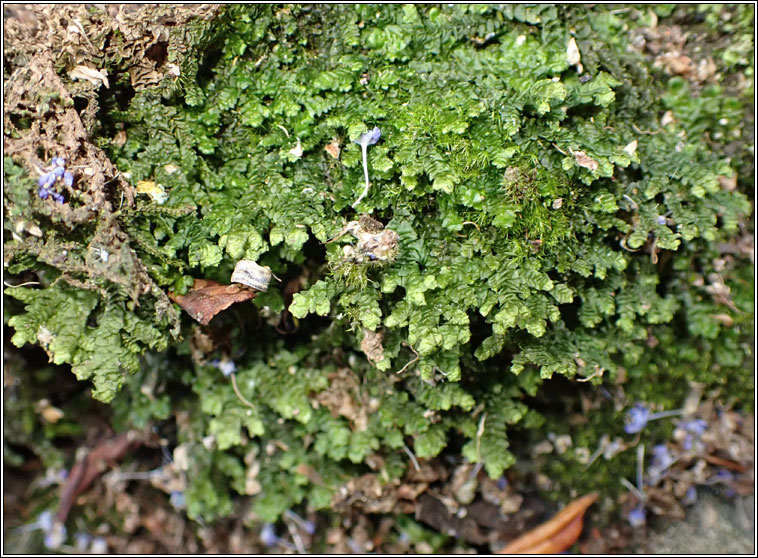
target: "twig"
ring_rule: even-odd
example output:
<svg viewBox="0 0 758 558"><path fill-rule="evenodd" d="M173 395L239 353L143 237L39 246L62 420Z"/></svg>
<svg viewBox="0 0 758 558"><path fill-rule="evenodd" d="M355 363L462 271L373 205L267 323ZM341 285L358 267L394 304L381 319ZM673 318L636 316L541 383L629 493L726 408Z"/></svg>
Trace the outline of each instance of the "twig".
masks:
<svg viewBox="0 0 758 558"><path fill-rule="evenodd" d="M646 501L647 499L646 495L642 492L635 486L625 478L622 477L620 480L621 484L631 492L632 492L642 501Z"/></svg>
<svg viewBox="0 0 758 558"><path fill-rule="evenodd" d="M302 540L296 528L294 528L293 524L285 518L285 523L292 537L296 547L299 554L306 554L306 550Z"/></svg>
<svg viewBox="0 0 758 558"><path fill-rule="evenodd" d="M243 396L239 390L236 379L236 375L233 371L231 374L231 380L234 391L240 401L252 409L257 410L257 407L254 405Z"/></svg>
<svg viewBox="0 0 758 558"><path fill-rule="evenodd" d="M487 413L485 412L480 420L477 430L476 437L476 446L477 458L479 462L481 462L480 445L481 436L483 435L485 422L487 417Z"/></svg>
<svg viewBox="0 0 758 558"><path fill-rule="evenodd" d="M644 493L643 482L644 466L645 444L640 444L637 448L636 456L637 458L637 469L636 473L637 487L641 493Z"/></svg>
<svg viewBox="0 0 758 558"><path fill-rule="evenodd" d="M654 131L640 130L633 122L632 124L632 128L633 126L634 130L641 134L655 135L660 133L663 131L661 130Z"/></svg>
<svg viewBox="0 0 758 558"><path fill-rule="evenodd" d="M419 355L411 345L407 345L416 356L415 357L415 358L410 361L402 368L398 371L397 370L396 374L400 374L405 371L408 367L420 359Z"/></svg>

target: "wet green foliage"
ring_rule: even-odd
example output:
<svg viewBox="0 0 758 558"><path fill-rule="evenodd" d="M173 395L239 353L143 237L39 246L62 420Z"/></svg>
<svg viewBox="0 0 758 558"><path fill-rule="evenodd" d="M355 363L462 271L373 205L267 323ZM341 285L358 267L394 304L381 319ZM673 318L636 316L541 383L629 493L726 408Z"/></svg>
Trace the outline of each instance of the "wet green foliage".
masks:
<svg viewBox="0 0 758 558"><path fill-rule="evenodd" d="M165 186L169 199L161 206L138 199L138 207L118 213L129 243L152 280L165 291L184 292L195 276L227 282L237 259L255 259L284 281L213 320L227 340L210 358L232 357L237 364L236 383L253 408L243 404L221 372L204 361L191 362L187 339L165 354L166 363L140 367L139 355L168 347L171 324L155 295L140 296L138 307L114 280L115 270L103 275L100 292L53 280L66 271L49 259L18 256L12 271L40 271L45 287L6 290L25 305L10 318L15 344L42 343L56 363L69 363L81 379L92 378L95 398L110 401L125 424L166 418L169 408L189 416L178 424L177 442L193 449L187 510L191 517L208 519L231 513L233 492L244 494L252 462L260 464L254 510L267 521L303 499L317 507L328 506L334 489L372 464L384 481L402 474L407 462L404 445L419 458L431 458L449 447L498 478L516 459L507 447L510 428L538 426L540 419L523 401L554 375L612 382L621 370L655 401L651 377L686 387L687 379L746 388L752 380L742 366L750 353L743 339L752 330L752 271L719 263L718 244L730 242L751 206L745 194L723 188L732 163L702 141L703 132L738 127L743 103L714 86L695 96L681 77L657 90L645 59L627 51L623 16L599 6L595 14L577 6L412 5L266 6L228 6L217 20L203 59L185 64L175 87L139 91L124 110L112 110L104 117L125 126L127 143L107 145L110 158L131 181L152 180ZM365 212L399 234L398 257L379 266L344 259L343 248L353 237L325 243ZM23 217L42 224L48 243L61 229L22 174L8 174L5 194L17 208L32 197ZM361 150L353 141L375 125L382 139L367 150L371 189L355 210L350 207L364 189ZM361 342L374 331L382 334L383 357L371 364L361 352ZM346 373L343 406L323 396ZM569 63L566 45L575 37L584 72ZM139 389L150 377L159 399L152 399ZM283 311L298 332L282 337ZM95 231L74 233L82 251ZM333 141L342 147L338 159L323 149ZM303 287L290 299L284 287L294 281ZM662 127L661 116L670 108L676 120ZM183 315L183 333L189 340L191 319ZM647 349L654 335L660 347Z"/></svg>

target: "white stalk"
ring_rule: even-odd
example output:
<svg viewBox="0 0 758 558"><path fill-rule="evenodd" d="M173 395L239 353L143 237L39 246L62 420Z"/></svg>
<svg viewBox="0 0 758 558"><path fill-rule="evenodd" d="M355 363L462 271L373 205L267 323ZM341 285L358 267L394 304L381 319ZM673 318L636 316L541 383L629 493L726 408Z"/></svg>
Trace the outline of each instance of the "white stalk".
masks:
<svg viewBox="0 0 758 558"><path fill-rule="evenodd" d="M365 186L363 191L359 197L352 205L354 209L367 194L369 189L369 178L367 160L367 154L368 144L361 144L362 152L363 165L365 181Z"/></svg>

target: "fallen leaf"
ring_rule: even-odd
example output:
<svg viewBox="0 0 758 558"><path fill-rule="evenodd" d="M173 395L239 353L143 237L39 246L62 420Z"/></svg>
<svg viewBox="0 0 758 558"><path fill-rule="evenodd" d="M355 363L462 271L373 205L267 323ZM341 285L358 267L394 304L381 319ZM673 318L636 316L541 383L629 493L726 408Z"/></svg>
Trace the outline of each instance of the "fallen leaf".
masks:
<svg viewBox="0 0 758 558"><path fill-rule="evenodd" d="M339 159L341 149L339 142L335 139L324 147L325 151L335 159Z"/></svg>
<svg viewBox="0 0 758 558"><path fill-rule="evenodd" d="M594 171L598 168L598 164L595 160L590 157L583 151L573 151L572 153L578 165L585 168L589 169L590 171Z"/></svg>
<svg viewBox="0 0 758 558"><path fill-rule="evenodd" d="M210 280L196 279L192 289L185 295L169 294L169 298L178 304L192 317L203 325L207 325L213 317L233 304L249 300L255 297L257 293L239 284L225 285Z"/></svg>
<svg viewBox="0 0 758 558"><path fill-rule="evenodd" d="M582 530L584 514L588 507L593 504L598 497L598 493L591 493L575 500L570 503L551 519L514 540L497 553L502 554L557 554L567 549L576 542Z"/></svg>
<svg viewBox="0 0 758 558"><path fill-rule="evenodd" d="M724 176L718 176L719 183L721 187L725 190L730 192L735 190L737 186L737 174L733 173L730 177Z"/></svg>
<svg viewBox="0 0 758 558"><path fill-rule="evenodd" d="M59 507L55 518L62 523L66 521L68 515L77 498L90 486L92 482L112 464L120 460L130 451L141 443L133 434L128 432L100 442L87 454L85 458L78 462L72 467L62 491Z"/></svg>
<svg viewBox="0 0 758 558"><path fill-rule="evenodd" d="M69 77L73 79L83 79L89 81L95 85L104 84L106 88L109 88L109 81L105 74L99 70L82 65L79 65L69 72Z"/></svg>
<svg viewBox="0 0 758 558"><path fill-rule="evenodd" d="M696 66L690 57L683 55L677 55L672 53L659 56L656 60L656 64L665 66L669 73L673 75L681 75L686 76L692 74L696 71Z"/></svg>
<svg viewBox="0 0 758 558"><path fill-rule="evenodd" d="M162 204L167 200L168 196L163 186L152 181L142 180L136 184L136 192L148 195L155 203Z"/></svg>
<svg viewBox="0 0 758 558"><path fill-rule="evenodd" d="M42 416L44 420L50 423L55 423L64 417L64 412L60 409L52 405L48 399L43 399L35 403L34 407L36 412Z"/></svg>

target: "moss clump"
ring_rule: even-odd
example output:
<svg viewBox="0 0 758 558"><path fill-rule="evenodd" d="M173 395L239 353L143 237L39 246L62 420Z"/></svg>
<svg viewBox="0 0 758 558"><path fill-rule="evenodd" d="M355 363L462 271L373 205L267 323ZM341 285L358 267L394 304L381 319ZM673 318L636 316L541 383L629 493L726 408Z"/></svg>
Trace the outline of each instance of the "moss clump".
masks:
<svg viewBox="0 0 758 558"><path fill-rule="evenodd" d="M516 460L507 443L512 424L531 428L541 421L524 400L555 374L600 383L617 379L622 370L640 387L659 377L750 386L750 375L741 367L750 352L740 343L752 326L752 298L732 282L752 280L737 261L719 264L719 244L731 241L750 206L746 195L722 185L732 174L731 162L700 141L716 114L692 124L698 102L673 81L662 100L646 59L627 50L624 16L602 7L508 6L336 6L227 6L200 36L212 37L203 59L184 63L174 90L141 88L124 107L103 113L104 128L125 130L126 140L102 142L113 164L135 184L143 179L162 184L169 196L162 206L139 199L103 209L101 218L118 224L121 240L159 291L184 292L195 276L227 282L237 259L248 258L268 266L283 281L253 301L217 317L206 332L193 330L190 318L183 316L184 341L168 351L154 390L166 395L178 422L177 445L192 452L187 501L189 517L209 519L230 513L232 492L252 495L255 512L267 521L304 499L317 508L327 506L335 488L370 466L386 481L403 473L406 450L430 459L449 447L497 477ZM96 275L92 259L83 268L65 269L28 246L55 243L61 227L46 221L42 240L13 240L13 271L44 268L44 288L7 291L27 305L11 319L18 343L39 341L42 327L56 339L45 347L55 359L95 377L96 396L111 400L121 420L142 422L167 414L139 389L149 371L125 378L118 371L134 372L141 351L168 346L171 323L157 291L132 299L113 273ZM364 213L398 234L397 254L378 265L344 254L353 237L327 242ZM367 151L371 188L355 209L351 207L365 186L359 136L378 126L382 138ZM16 210L34 185L15 174L5 194ZM237 364L232 386L210 362L229 357ZM63 275L103 289L79 293L54 281ZM36 201L20 213L31 222L41 221L44 212ZM367 335L372 339L371 363L360 352ZM661 123L667 106L675 106L676 120ZM91 239L90 232L77 240L81 251ZM651 354L651 336L665 346Z"/></svg>

